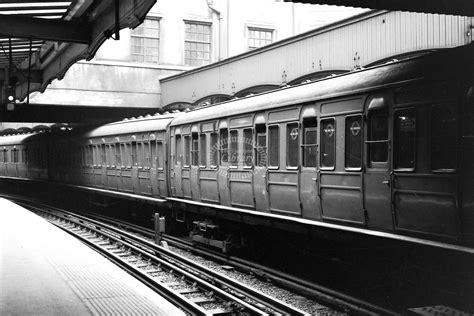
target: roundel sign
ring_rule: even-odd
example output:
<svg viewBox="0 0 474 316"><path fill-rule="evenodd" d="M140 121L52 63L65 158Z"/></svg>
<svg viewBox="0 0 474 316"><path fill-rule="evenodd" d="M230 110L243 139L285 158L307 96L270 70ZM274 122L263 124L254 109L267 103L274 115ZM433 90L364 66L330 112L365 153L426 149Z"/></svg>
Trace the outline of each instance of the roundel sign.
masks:
<svg viewBox="0 0 474 316"><path fill-rule="evenodd" d="M351 124L350 129L350 130L353 136L357 136L360 133L361 127L358 121L355 121Z"/></svg>
<svg viewBox="0 0 474 316"><path fill-rule="evenodd" d="M325 133L327 137L332 137L335 131L334 126L332 124L328 124L324 130Z"/></svg>
<svg viewBox="0 0 474 316"><path fill-rule="evenodd" d="M290 133L290 136L292 140L296 140L298 136L299 132L298 133L298 128L293 128Z"/></svg>

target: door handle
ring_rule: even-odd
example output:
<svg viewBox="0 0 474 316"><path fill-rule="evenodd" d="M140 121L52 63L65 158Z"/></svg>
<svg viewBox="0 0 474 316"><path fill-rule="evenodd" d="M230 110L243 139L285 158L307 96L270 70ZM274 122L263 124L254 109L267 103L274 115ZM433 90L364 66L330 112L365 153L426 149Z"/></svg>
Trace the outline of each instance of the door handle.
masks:
<svg viewBox="0 0 474 316"><path fill-rule="evenodd" d="M390 186L390 180L386 180L381 182L383 183L381 184L386 184L386 185Z"/></svg>

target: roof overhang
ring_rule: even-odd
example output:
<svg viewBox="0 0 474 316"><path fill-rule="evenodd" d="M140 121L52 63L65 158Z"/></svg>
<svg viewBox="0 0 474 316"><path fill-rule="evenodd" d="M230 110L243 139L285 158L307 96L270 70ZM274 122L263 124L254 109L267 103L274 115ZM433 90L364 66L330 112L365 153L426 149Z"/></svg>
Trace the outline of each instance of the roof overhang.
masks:
<svg viewBox="0 0 474 316"><path fill-rule="evenodd" d="M291 2L317 4L336 5L341 6L356 7L387 10L394 11L405 11L425 13L432 13L452 15L474 16L474 7L473 0L391 0L293 0L283 0L286 2Z"/></svg>

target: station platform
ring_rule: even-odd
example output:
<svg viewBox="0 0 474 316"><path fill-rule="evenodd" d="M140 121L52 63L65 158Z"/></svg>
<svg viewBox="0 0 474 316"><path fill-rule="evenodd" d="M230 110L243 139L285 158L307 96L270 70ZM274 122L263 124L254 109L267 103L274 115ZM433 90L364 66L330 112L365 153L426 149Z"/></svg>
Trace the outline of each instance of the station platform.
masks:
<svg viewBox="0 0 474 316"><path fill-rule="evenodd" d="M185 315L177 308L113 263L72 236L31 212L5 199L0 199L0 315Z"/></svg>

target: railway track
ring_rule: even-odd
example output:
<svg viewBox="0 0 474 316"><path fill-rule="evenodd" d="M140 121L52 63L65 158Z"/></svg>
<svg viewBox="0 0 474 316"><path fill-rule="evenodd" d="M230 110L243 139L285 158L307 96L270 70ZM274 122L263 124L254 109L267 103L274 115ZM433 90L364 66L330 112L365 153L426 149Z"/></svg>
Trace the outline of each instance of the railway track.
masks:
<svg viewBox="0 0 474 316"><path fill-rule="evenodd" d="M224 314L257 315L283 314L294 315L306 315L305 312L267 295L261 293L246 285L219 274L158 246L153 243L109 225L64 211L30 202L22 202L18 203L42 216L55 225L77 237L125 269L130 273L188 313L195 315L219 315Z"/></svg>
<svg viewBox="0 0 474 316"><path fill-rule="evenodd" d="M82 239L111 259L158 292L191 314L220 314L224 313L257 314L280 314L303 315L305 312L253 289L250 287L221 275L213 270L205 268L194 262L153 243L154 234L152 230L107 217L94 214L80 215L65 211L37 202L32 202L16 197L17 201L27 208L43 214L54 224ZM307 296L322 304L343 312L367 315L392 314L396 313L346 295L252 263L238 258L225 256L218 252L200 249L193 244L172 236L164 235L163 239L173 246L192 251L203 257L226 264Z"/></svg>

